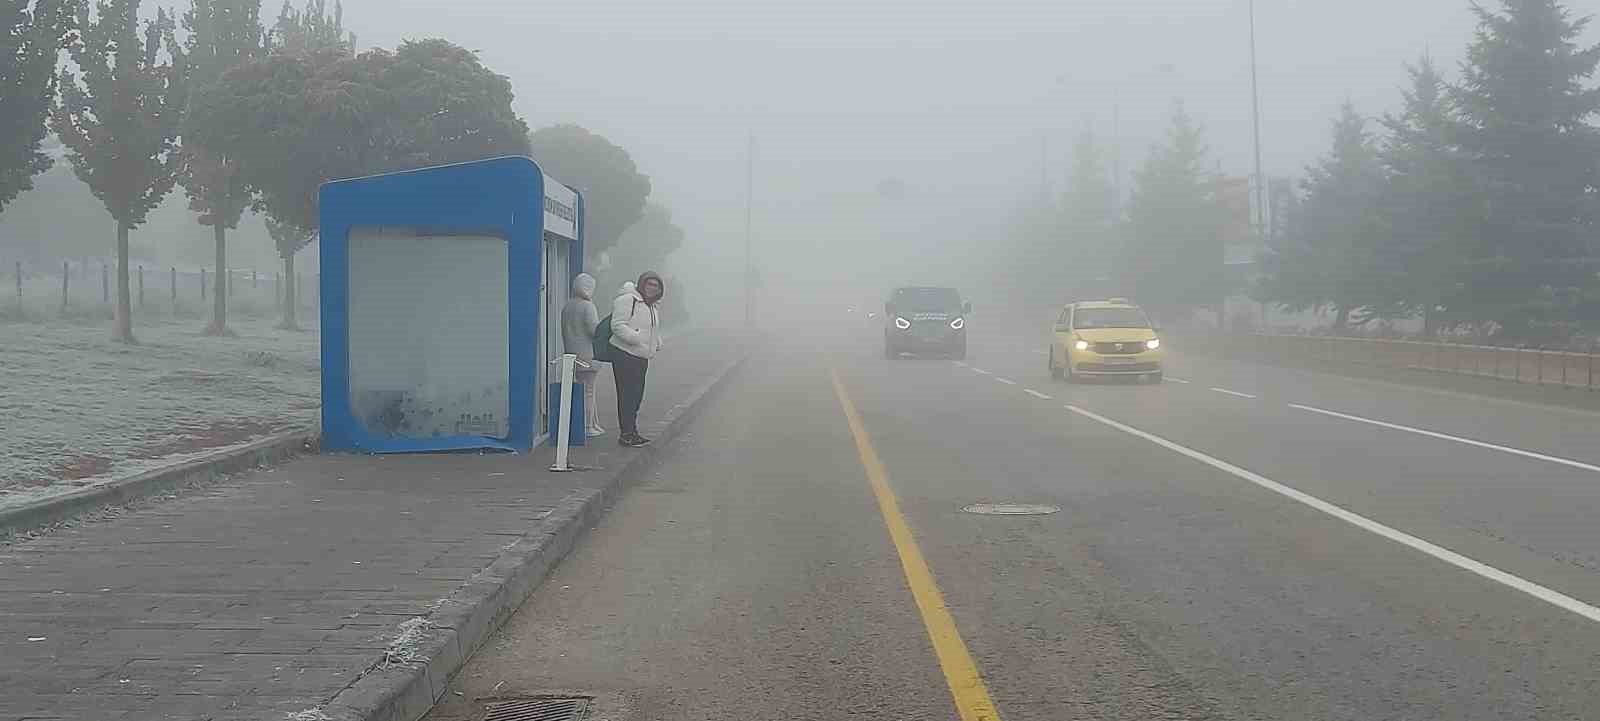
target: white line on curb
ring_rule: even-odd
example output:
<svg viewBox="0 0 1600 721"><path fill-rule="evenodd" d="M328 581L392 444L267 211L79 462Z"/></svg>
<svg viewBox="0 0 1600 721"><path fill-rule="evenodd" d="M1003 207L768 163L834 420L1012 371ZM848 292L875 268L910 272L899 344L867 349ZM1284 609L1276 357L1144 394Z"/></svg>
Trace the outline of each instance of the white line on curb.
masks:
<svg viewBox="0 0 1600 721"><path fill-rule="evenodd" d="M1570 596L1506 572L1404 532L1372 520L1333 504L1203 453L1069 404L1068 410L1134 436L1138 437L1284 496L1380 536L1422 552L1442 561L1524 593L1593 621L1600 622L1600 609Z"/></svg>
<svg viewBox="0 0 1600 721"><path fill-rule="evenodd" d="M1052 396L1030 389L1024 389L1024 392L1043 400L1053 400Z"/></svg>
<svg viewBox="0 0 1600 721"><path fill-rule="evenodd" d="M1600 466L1590 464L1570 459L1547 455L1515 448L1382 421L1296 404L1289 404L1289 407L1319 414L1372 425L1465 444L1559 464L1594 472L1600 472Z"/></svg>
<svg viewBox="0 0 1600 721"><path fill-rule="evenodd" d="M1209 389L1219 393L1250 399L1256 399L1257 396L1234 391L1218 387L1213 387Z"/></svg>

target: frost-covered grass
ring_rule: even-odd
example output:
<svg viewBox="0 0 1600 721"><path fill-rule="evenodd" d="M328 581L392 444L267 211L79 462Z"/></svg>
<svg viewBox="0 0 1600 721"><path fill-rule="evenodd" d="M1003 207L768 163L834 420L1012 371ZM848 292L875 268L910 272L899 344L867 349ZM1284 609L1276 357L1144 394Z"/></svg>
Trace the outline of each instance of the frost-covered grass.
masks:
<svg viewBox="0 0 1600 721"><path fill-rule="evenodd" d="M236 337L207 337L200 319L142 319L134 326L139 345L122 345L109 341L109 322L0 321L0 506L82 487L289 430L308 429L316 424L319 409L318 338L316 331L277 331L272 318L236 317L229 320Z"/></svg>

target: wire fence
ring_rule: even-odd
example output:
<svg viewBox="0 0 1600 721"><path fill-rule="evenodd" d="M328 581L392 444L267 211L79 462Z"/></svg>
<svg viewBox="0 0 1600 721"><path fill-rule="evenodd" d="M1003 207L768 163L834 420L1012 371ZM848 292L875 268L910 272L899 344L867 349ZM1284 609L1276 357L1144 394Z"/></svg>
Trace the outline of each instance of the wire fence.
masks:
<svg viewBox="0 0 1600 721"><path fill-rule="evenodd" d="M134 317L210 317L217 292L226 293L228 315L275 316L282 313L284 295L289 289L281 270L230 269L219 275L213 268L183 269L135 263L129 270L130 303ZM58 318L109 318L113 314L116 296L116 264L110 260L93 260L44 265L13 261L0 266L0 292L9 297L0 300L0 318L35 320ZM296 273L293 281L297 316L303 322L318 311L320 276L315 273Z"/></svg>
<svg viewBox="0 0 1600 721"><path fill-rule="evenodd" d="M1223 336L1223 342L1243 345L1258 356L1293 361L1352 364L1417 370L1484 377L1513 382L1595 390L1597 381L1597 348L1592 340L1582 349L1537 346L1415 341L1336 336L1253 334Z"/></svg>

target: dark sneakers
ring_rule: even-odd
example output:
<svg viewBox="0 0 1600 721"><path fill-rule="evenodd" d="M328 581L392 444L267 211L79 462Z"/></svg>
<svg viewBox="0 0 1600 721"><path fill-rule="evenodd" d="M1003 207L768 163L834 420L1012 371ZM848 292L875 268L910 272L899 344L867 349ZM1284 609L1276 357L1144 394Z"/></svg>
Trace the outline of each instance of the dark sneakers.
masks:
<svg viewBox="0 0 1600 721"><path fill-rule="evenodd" d="M624 434L618 439L621 446L634 448L648 446L652 441L637 434Z"/></svg>

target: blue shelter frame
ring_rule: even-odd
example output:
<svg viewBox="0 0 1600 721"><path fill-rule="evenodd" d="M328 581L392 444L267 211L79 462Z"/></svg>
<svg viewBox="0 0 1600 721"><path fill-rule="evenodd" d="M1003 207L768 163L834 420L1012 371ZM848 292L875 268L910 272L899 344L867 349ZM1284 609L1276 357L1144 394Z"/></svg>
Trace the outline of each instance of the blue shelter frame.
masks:
<svg viewBox="0 0 1600 721"><path fill-rule="evenodd" d="M536 357L548 324L560 319L542 317L541 297L546 279L546 242L566 243L565 281L583 270L583 202L580 194L548 177L529 157L506 157L326 183L320 190L322 443L324 450L395 453L491 449L526 452L534 445L540 411L535 405L547 360ZM409 435L373 429L356 414L351 393L351 234L359 228L401 228L432 238L460 235L491 236L506 241L506 312L508 323L508 377L503 380L508 402L503 437L480 433ZM428 278L428 268L415 268L417 279Z"/></svg>

